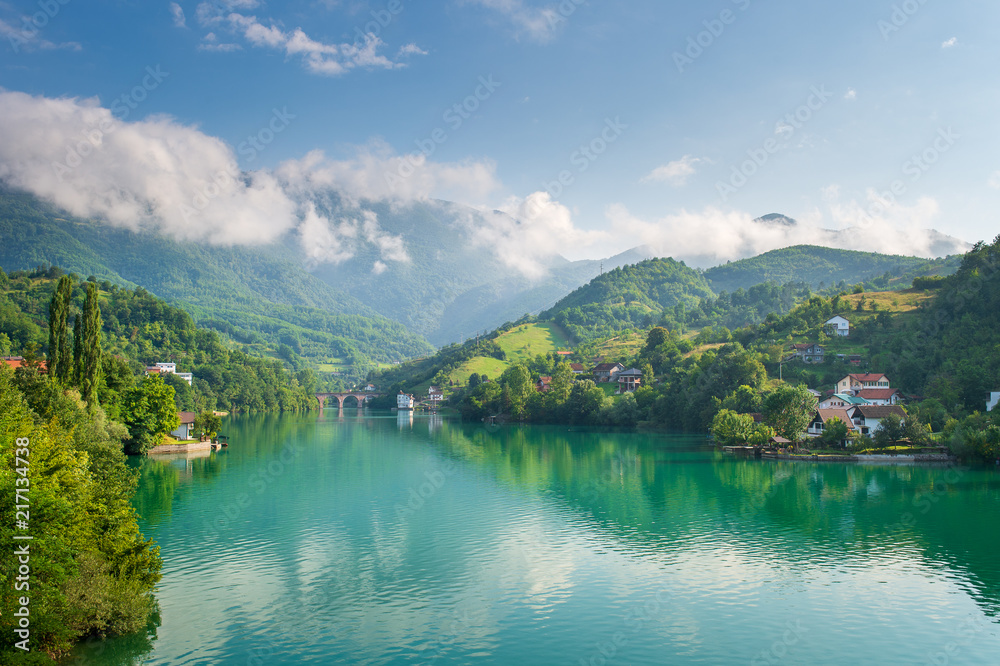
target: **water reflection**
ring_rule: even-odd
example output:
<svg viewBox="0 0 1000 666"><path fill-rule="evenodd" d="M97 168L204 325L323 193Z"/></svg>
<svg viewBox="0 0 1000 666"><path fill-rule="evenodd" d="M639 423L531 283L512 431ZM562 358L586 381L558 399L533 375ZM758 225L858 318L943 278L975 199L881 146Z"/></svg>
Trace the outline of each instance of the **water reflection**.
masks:
<svg viewBox="0 0 1000 666"><path fill-rule="evenodd" d="M975 664L1000 650L995 621L1000 587L1000 489L995 474L985 470L802 464L729 459L694 437L557 428L489 427L457 423L437 414L348 412L347 415L248 417L227 420L230 450L195 460L143 460L137 502L147 534L159 540L166 563L160 593L164 621L147 663L551 663L599 658L624 663L745 663L771 649L792 616L811 628L789 652L789 663L829 663L849 643L858 661L925 662L968 617L986 626L961 654Z"/></svg>

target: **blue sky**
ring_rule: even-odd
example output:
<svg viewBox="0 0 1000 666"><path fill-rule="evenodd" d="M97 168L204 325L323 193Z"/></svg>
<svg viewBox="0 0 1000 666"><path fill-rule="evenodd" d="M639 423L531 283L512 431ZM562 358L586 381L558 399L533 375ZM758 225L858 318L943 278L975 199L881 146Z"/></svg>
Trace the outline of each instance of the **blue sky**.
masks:
<svg viewBox="0 0 1000 666"><path fill-rule="evenodd" d="M440 197L537 218L533 244L556 246L566 257L604 256L642 242L676 255L708 253L721 260L788 242L811 241L817 229L862 227L859 244L876 250L928 254L917 230L929 226L971 242L998 234L994 211L1000 199L997 3L984 1L812 2L729 0L710 2L539 2L535 0L443 0L439 2L217 0L213 1L0 1L0 88L31 97L17 108L23 123L50 123L50 134L65 115L33 113L29 105L68 98L109 109L124 123L163 122L225 143L242 170L295 173L305 180L353 188L360 198L393 196L371 173L397 171L405 154L423 151L419 185L406 185L407 197ZM38 149L13 140L28 133L7 112L8 149L0 148L0 177L22 185L39 181L20 157ZM776 211L800 219L808 229L789 239L746 231L749 218ZM80 197L38 187L61 204ZM326 180L302 173L321 169Z"/></svg>

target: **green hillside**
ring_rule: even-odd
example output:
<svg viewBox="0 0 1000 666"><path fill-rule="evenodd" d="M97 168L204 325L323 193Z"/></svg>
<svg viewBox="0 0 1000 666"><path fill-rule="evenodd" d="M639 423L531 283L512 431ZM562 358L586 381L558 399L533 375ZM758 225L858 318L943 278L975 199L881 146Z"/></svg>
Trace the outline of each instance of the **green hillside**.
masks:
<svg viewBox="0 0 1000 666"><path fill-rule="evenodd" d="M732 262L706 270L704 275L715 292L729 292L767 282L782 284L790 282L802 282L814 289L834 287L839 284L852 285L876 280L885 276L885 282L876 286L883 288L906 288L916 275L949 275L957 269L959 258L929 260L913 257L843 250L807 245L774 250L754 257Z"/></svg>
<svg viewBox="0 0 1000 666"><path fill-rule="evenodd" d="M431 347L417 335L308 273L292 250L279 244L263 247L217 247L178 241L148 233L137 233L71 217L29 195L0 190L0 266L9 272L51 263L84 276L94 276L122 286L141 286L189 311L199 324L212 327L242 342L256 346L262 353L286 343L302 356L319 363L345 361L362 373L379 362L392 362L431 351Z"/></svg>
<svg viewBox="0 0 1000 666"><path fill-rule="evenodd" d="M575 290L538 317L542 319L554 321L579 340L609 335L632 328L648 328L658 321L665 310L673 308L698 305L701 299L713 298L714 294L705 279L696 271L672 259L651 259L635 264L614 269L595 278L588 284Z"/></svg>

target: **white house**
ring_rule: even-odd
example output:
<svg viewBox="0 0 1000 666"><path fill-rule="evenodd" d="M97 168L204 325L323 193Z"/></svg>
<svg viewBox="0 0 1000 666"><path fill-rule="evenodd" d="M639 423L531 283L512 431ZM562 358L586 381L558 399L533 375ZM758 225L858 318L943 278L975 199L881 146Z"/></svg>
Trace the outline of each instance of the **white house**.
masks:
<svg viewBox="0 0 1000 666"><path fill-rule="evenodd" d="M835 392L841 394L853 393L854 394L863 389L886 389L891 386L889 378L885 375L881 373L870 373L866 374L850 374L838 381L835 388Z"/></svg>
<svg viewBox="0 0 1000 666"><path fill-rule="evenodd" d="M177 372L175 363L169 362L165 363L157 363L153 366L147 367L145 371L147 375L154 374L164 375L165 374L173 374L185 380L191 386L193 382L193 373L181 373Z"/></svg>
<svg viewBox="0 0 1000 666"><path fill-rule="evenodd" d="M413 395L400 392L397 396L397 408L400 410L412 410L414 406L414 399Z"/></svg>
<svg viewBox="0 0 1000 666"><path fill-rule="evenodd" d="M989 412L993 410L1000 402L1000 392L992 392L990 398L990 399L987 403L987 407L986 411Z"/></svg>
<svg viewBox="0 0 1000 666"><path fill-rule="evenodd" d="M430 386L428 390L428 400L432 407L436 407L444 398L442 389L434 386Z"/></svg>
<svg viewBox="0 0 1000 666"><path fill-rule="evenodd" d="M192 439L194 422L197 416L194 412L178 412L178 416L180 420L180 424L178 428L169 433L179 440L187 440Z"/></svg>
<svg viewBox="0 0 1000 666"><path fill-rule="evenodd" d="M817 409L812 420L807 429L806 435L809 437L818 437L824 432L828 422L835 418L838 419L847 425L849 431L857 431L857 427L846 409L840 408L832 409ZM846 446L846 440L839 443L842 446Z"/></svg>
<svg viewBox="0 0 1000 666"><path fill-rule="evenodd" d="M890 414L894 414L898 416L902 419L906 419L906 414L901 407L893 406L862 405L853 408L848 411L855 426L859 429L862 434L868 435L873 434L881 427L881 423L884 418Z"/></svg>
<svg viewBox="0 0 1000 666"><path fill-rule="evenodd" d="M850 322L845 318L838 315L825 322L825 326L832 334L843 337L848 337L850 334Z"/></svg>

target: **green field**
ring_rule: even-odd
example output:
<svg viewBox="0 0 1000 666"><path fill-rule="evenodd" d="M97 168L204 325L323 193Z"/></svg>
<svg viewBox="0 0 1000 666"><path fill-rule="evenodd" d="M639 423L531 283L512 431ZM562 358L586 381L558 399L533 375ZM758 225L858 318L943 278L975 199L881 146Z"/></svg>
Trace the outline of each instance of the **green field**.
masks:
<svg viewBox="0 0 1000 666"><path fill-rule="evenodd" d="M472 373L485 374L491 379L496 379L509 367L510 363L490 357L475 357L462 364L449 375L449 380L463 386L467 384L469 377Z"/></svg>
<svg viewBox="0 0 1000 666"><path fill-rule="evenodd" d="M547 354L555 351L571 349L570 342L560 328L552 322L539 322L517 326L499 337L496 342L506 354L508 362L521 362L533 358L539 354Z"/></svg>

